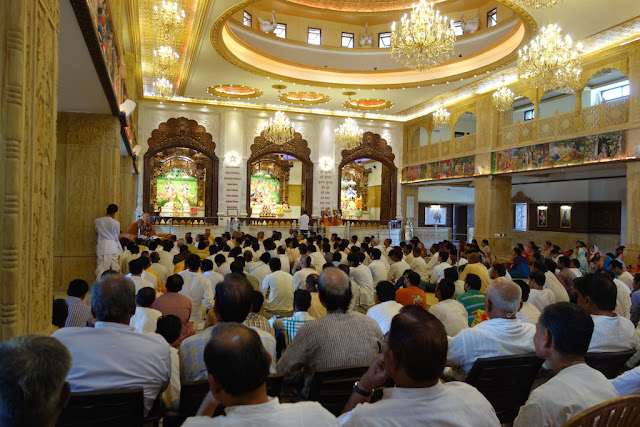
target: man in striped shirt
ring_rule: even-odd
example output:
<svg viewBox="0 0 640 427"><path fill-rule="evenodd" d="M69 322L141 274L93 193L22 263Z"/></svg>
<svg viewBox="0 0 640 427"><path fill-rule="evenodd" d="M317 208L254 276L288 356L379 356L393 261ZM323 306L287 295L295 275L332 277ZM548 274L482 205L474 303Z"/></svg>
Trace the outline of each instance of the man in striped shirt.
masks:
<svg viewBox="0 0 640 427"><path fill-rule="evenodd" d="M456 299L463 305L468 314L468 324L471 325L475 317L475 311L479 309L485 309L485 295L481 290L482 282L480 277L474 274L466 275L464 287L466 291Z"/></svg>
<svg viewBox="0 0 640 427"><path fill-rule="evenodd" d="M347 311L352 298L349 276L339 269L331 267L324 270L319 281L319 293L320 299L327 309L327 315L307 323L300 328L294 340L283 355L277 365L277 372L283 374L286 382L295 382L302 373L305 377L305 385L302 391L303 396L307 394L313 372L318 369L339 367L356 364L368 364L382 349L384 337L380 328L375 320L361 313L354 311Z"/></svg>
<svg viewBox="0 0 640 427"><path fill-rule="evenodd" d="M89 288L87 282L81 279L75 279L70 282L67 291L68 296L65 301L66 301L68 308L68 315L65 323L65 327L86 327L89 320L93 319L93 315L90 306L84 303L83 301Z"/></svg>

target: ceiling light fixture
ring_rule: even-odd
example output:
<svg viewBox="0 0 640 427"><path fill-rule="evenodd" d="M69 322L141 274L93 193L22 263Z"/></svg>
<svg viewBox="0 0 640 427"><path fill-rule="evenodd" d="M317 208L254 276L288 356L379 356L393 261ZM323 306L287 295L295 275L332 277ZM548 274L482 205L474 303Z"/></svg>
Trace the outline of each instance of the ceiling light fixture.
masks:
<svg viewBox="0 0 640 427"><path fill-rule="evenodd" d="M519 77L528 81L533 85L546 91L557 90L564 92L574 91L579 87L581 77L582 47L581 43L574 44L569 35L562 38L560 27L551 23L546 27L542 28L540 34L519 52L518 69Z"/></svg>
<svg viewBox="0 0 640 427"><path fill-rule="evenodd" d="M334 130L335 138L335 142L347 150L352 150L361 145L363 136L363 131L352 118L346 118L344 123Z"/></svg>
<svg viewBox="0 0 640 427"><path fill-rule="evenodd" d="M156 96L165 101L171 99L173 95L173 85L167 78L161 77L154 80L153 85L153 91Z"/></svg>
<svg viewBox="0 0 640 427"><path fill-rule="evenodd" d="M506 86L504 84L504 79L503 82L503 86L499 87L493 94L493 103L498 112L503 112L511 109L513 102L515 98L515 94Z"/></svg>
<svg viewBox="0 0 640 427"><path fill-rule="evenodd" d="M295 127L284 114L282 111L276 111L275 117L271 117L266 125L264 126L262 136L269 142L271 142L277 145L283 145L293 139L295 132Z"/></svg>
<svg viewBox="0 0 640 427"><path fill-rule="evenodd" d="M444 108L442 104L441 104L440 108L436 110L433 114L433 119L435 127L440 128L444 128L450 125L450 112Z"/></svg>
<svg viewBox="0 0 640 427"><path fill-rule="evenodd" d="M409 68L419 71L423 71L433 67L445 61L454 53L455 35L452 24L445 16L441 16L439 11L434 11L433 3L421 0L418 4L414 5L410 16L404 15L397 30L395 21L392 25L390 40L390 56L397 62Z"/></svg>

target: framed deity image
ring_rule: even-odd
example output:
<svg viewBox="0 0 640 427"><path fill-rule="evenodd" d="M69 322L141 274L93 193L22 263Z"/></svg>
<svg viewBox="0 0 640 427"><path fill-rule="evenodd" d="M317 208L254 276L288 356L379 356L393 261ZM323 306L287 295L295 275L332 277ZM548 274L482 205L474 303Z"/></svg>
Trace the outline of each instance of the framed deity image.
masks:
<svg viewBox="0 0 640 427"><path fill-rule="evenodd" d="M444 226L446 223L446 215L447 211L446 207L442 207L438 205L434 205L425 208L425 225L437 225Z"/></svg>
<svg viewBox="0 0 640 427"><path fill-rule="evenodd" d="M537 226L540 227L547 227L547 206L538 206L537 209Z"/></svg>
<svg viewBox="0 0 640 427"><path fill-rule="evenodd" d="M563 228L571 228L571 206L561 206L560 209L560 227Z"/></svg>

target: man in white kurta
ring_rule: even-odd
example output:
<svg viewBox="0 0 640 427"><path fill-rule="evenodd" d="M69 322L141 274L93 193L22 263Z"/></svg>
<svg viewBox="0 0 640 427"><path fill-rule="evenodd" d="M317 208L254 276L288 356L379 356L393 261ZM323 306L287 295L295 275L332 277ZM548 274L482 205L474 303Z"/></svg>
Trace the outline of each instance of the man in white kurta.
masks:
<svg viewBox="0 0 640 427"><path fill-rule="evenodd" d="M97 235L96 253L97 257L96 278L99 279L104 271L111 269L116 271L120 271L120 266L118 260L118 256L123 252L118 237L120 233L120 223L115 219L115 215L118 210L118 206L114 204L110 204L107 208L106 216L94 219L95 228Z"/></svg>
<svg viewBox="0 0 640 427"><path fill-rule="evenodd" d="M388 280L395 284L397 280L403 277L405 271L410 269L409 264L402 258L403 256L401 249L392 249L390 256L392 263L389 272L388 276Z"/></svg>
<svg viewBox="0 0 640 427"><path fill-rule="evenodd" d="M290 273L282 272L281 268L280 258L274 258L269 261L271 273L266 276L261 283L260 289L265 297L264 309L268 318L276 315L280 315L285 317L289 317L293 315L293 295L294 293L293 278Z"/></svg>
<svg viewBox="0 0 640 427"><path fill-rule="evenodd" d="M439 302L429 308L429 312L441 321L445 328L446 332L449 337L454 337L461 331L468 328L468 314L464 306L459 302L452 298L455 292L455 285L450 279L442 279L435 289L435 295Z"/></svg>
<svg viewBox="0 0 640 427"><path fill-rule="evenodd" d="M202 304L207 309L213 308L214 303L214 299L211 285L207 278L203 277L199 272L201 261L199 256L192 254L187 259L185 263L188 268L178 273L184 279L184 284L180 293L191 300L192 306L190 321L194 321L196 325L197 330L202 329L204 322L201 310Z"/></svg>
<svg viewBox="0 0 640 427"><path fill-rule="evenodd" d="M312 261L311 257L306 256L300 259L304 267L298 271L293 274L293 282L295 290L302 289L306 289L306 277L312 274L317 274L317 271L310 266Z"/></svg>
<svg viewBox="0 0 640 427"><path fill-rule="evenodd" d="M471 386L462 382L440 382L439 378L442 373L447 351L447 336L443 326L434 316L417 306L405 306L392 322L383 354L374 359L368 370L356 385L343 413L338 419L339 424L345 426L389 427L394 426L420 426L424 425L474 427L498 427L500 423L492 406L478 390ZM395 387L384 389L383 399L375 403L369 403L372 390L385 382L389 377L395 381Z"/></svg>
<svg viewBox="0 0 640 427"><path fill-rule="evenodd" d="M547 307L537 323L534 339L536 354L546 360L551 369L555 371L555 376L532 392L527 401L520 409L518 416L513 423L514 427L544 426L560 426L578 414L601 403L619 396L615 388L602 373L588 366L583 359L588 348L593 324L588 312L572 303L562 302Z"/></svg>
<svg viewBox="0 0 640 427"><path fill-rule="evenodd" d="M359 288L359 296L360 294L359 305L364 308L367 309L375 303L374 292L374 283L371 271L367 266L360 264L359 258L359 254L351 254L348 256L349 268L350 266L349 277L355 281Z"/></svg>
<svg viewBox="0 0 640 427"><path fill-rule="evenodd" d="M427 263L421 255L421 249L417 247L413 249L413 257L408 262L412 270L420 275L421 280L425 282L429 282L429 273L427 267Z"/></svg>
<svg viewBox="0 0 640 427"><path fill-rule="evenodd" d="M377 322L383 334L386 334L389 330L391 323L393 317L398 314L403 306L395 300L396 293L394 285L387 281L382 281L376 285L376 304L369 309L366 314Z"/></svg>
<svg viewBox="0 0 640 427"><path fill-rule="evenodd" d="M381 281L385 281L388 280L389 267L382 261L382 255L379 249L375 248L371 250L371 254L372 260L369 264L368 267L371 271L374 283L374 285ZM386 260L386 257L383 258Z"/></svg>
<svg viewBox="0 0 640 427"><path fill-rule="evenodd" d="M533 337L535 330L535 325L523 323L515 317L521 306L521 289L517 284L504 278L497 278L487 289L485 304L486 312L490 319L479 324L472 328L464 329L450 341L447 361L447 365L453 367L455 377L460 379L465 378L478 358L525 354L534 352Z"/></svg>

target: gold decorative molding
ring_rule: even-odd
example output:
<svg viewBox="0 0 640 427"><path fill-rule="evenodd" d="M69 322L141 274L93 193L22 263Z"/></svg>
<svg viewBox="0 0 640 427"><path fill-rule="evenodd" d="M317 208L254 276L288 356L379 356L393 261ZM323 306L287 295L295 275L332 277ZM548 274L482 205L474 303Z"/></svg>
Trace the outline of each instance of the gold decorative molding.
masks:
<svg viewBox="0 0 640 427"><path fill-rule="evenodd" d="M374 110L383 110L389 108L393 105L391 101L386 100L382 99L358 99L354 100L349 100L344 103L344 107L357 110L365 110L369 111Z"/></svg>
<svg viewBox="0 0 640 427"><path fill-rule="evenodd" d="M281 101L293 104L311 105L312 104L320 104L328 102L331 98L327 95L319 93L313 92L290 92L288 93L282 94L278 97Z"/></svg>
<svg viewBox="0 0 640 427"><path fill-rule="evenodd" d="M256 98L262 96L263 92L261 90L247 86L242 85L224 84L219 85L211 86L207 88L207 92L215 96L219 96L229 98L236 98L241 99Z"/></svg>

